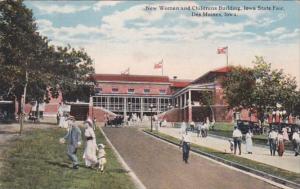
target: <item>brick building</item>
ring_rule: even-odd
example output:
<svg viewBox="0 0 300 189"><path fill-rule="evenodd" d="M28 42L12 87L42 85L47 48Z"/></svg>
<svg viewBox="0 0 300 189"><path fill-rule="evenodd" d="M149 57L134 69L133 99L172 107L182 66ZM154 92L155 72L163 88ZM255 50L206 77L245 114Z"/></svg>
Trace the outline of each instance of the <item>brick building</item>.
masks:
<svg viewBox="0 0 300 189"><path fill-rule="evenodd" d="M155 114L170 121L204 121L208 117L217 121L232 121L232 113L229 109L223 97L223 93L220 82L226 73L231 70L227 67L215 70L211 71L194 80L180 80L175 78L171 79L166 76L133 75L111 74L95 74L94 77L96 81L96 95L91 97L90 110L89 114L97 118L98 121L104 120L106 114L130 116L134 113L140 117L147 116ZM211 95L212 100L208 105L199 99L204 95Z"/></svg>
<svg viewBox="0 0 300 189"><path fill-rule="evenodd" d="M223 90L221 86L221 82L226 73L230 71L229 67L222 68L210 71L199 77L194 80L185 80L163 76L142 75L108 74L95 74L94 77L96 81L96 94L90 97L90 102L83 104L73 103L75 113L82 112L87 113L89 117L94 117L99 121L104 121L107 115L113 117L117 115L121 115L125 117L129 117L135 114L139 117L155 115L162 119L173 122L188 121L204 121L208 116L211 120L231 122L233 118L233 112L228 107L224 98ZM49 104L45 104L44 109L44 116L56 116L59 104L62 101L61 94L58 99L51 99ZM201 99L205 94L211 96L212 101L208 104L203 102ZM241 119L249 119L247 111L242 111L240 115ZM28 103L25 108L27 113L34 107ZM256 121L255 115L252 116L251 121ZM86 115L78 115L78 117L86 117ZM77 111L79 107L80 111Z"/></svg>

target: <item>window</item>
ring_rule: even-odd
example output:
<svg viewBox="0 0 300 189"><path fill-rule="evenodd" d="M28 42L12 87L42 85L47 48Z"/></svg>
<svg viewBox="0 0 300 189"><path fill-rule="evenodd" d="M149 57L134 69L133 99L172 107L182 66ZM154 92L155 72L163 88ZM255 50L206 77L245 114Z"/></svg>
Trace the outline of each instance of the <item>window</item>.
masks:
<svg viewBox="0 0 300 189"><path fill-rule="evenodd" d="M166 94L166 90L164 89L160 89L159 92L161 94Z"/></svg>
<svg viewBox="0 0 300 189"><path fill-rule="evenodd" d="M150 89L144 89L144 93L147 94L151 93L150 92Z"/></svg>
<svg viewBox="0 0 300 189"><path fill-rule="evenodd" d="M113 87L112 90L113 93L115 93L119 91L119 89L117 87Z"/></svg>
<svg viewBox="0 0 300 189"><path fill-rule="evenodd" d="M134 93L134 89L130 88L129 90L128 88L128 93Z"/></svg>

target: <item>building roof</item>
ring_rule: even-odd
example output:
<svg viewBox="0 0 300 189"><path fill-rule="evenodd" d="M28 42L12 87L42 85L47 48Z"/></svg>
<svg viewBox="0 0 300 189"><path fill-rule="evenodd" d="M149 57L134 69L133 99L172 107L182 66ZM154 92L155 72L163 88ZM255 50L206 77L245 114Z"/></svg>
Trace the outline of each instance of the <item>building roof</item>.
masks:
<svg viewBox="0 0 300 189"><path fill-rule="evenodd" d="M183 88L189 85L192 81L193 80L180 80L176 79L174 80L170 80L171 86L171 87L182 88Z"/></svg>
<svg viewBox="0 0 300 189"><path fill-rule="evenodd" d="M209 72L223 73L227 73L231 71L232 67L227 66L225 67L219 68L215 70Z"/></svg>
<svg viewBox="0 0 300 189"><path fill-rule="evenodd" d="M232 67L228 66L224 66L226 67L223 67L210 71L199 77L190 83L197 83L207 80L212 77L215 77L216 75L223 74L227 73L231 71Z"/></svg>
<svg viewBox="0 0 300 189"><path fill-rule="evenodd" d="M95 73L94 78L96 81L117 81L140 82L150 82L169 83L169 77L165 76L161 76L143 75L138 75L120 74L96 74Z"/></svg>

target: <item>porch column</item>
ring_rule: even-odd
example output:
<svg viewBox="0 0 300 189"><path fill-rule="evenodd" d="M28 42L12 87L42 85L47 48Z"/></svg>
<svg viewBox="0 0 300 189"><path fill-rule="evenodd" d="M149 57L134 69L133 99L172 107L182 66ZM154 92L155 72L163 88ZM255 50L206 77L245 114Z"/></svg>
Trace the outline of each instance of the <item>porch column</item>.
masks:
<svg viewBox="0 0 300 189"><path fill-rule="evenodd" d="M123 101L124 103L124 109L122 110L124 110L123 114L124 118L124 122L126 123L127 111L127 101L125 96Z"/></svg>
<svg viewBox="0 0 300 189"><path fill-rule="evenodd" d="M188 121L187 115L188 111L187 113L188 109L186 109L187 105L187 93L184 93L184 97L183 95L184 99L184 102L183 100L184 104L183 103L184 111L184 121Z"/></svg>
<svg viewBox="0 0 300 189"><path fill-rule="evenodd" d="M188 121L191 122L192 120L192 110L191 95L191 90L189 90L188 93Z"/></svg>
<svg viewBox="0 0 300 189"><path fill-rule="evenodd" d="M110 105L110 97L107 97L107 110L110 110L111 112Z"/></svg>
<svg viewBox="0 0 300 189"><path fill-rule="evenodd" d="M157 98L157 116L159 114L160 110L160 98Z"/></svg>
<svg viewBox="0 0 300 189"><path fill-rule="evenodd" d="M143 98L140 98L140 118L142 121L143 115Z"/></svg>

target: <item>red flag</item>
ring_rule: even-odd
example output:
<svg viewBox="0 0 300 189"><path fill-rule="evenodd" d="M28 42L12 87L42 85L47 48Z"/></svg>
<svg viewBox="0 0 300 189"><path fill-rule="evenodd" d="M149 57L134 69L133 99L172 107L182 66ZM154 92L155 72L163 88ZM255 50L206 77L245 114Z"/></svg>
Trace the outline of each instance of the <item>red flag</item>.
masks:
<svg viewBox="0 0 300 189"><path fill-rule="evenodd" d="M228 47L221 47L223 48L218 48L217 50L217 54L226 54L228 49Z"/></svg>
<svg viewBox="0 0 300 189"><path fill-rule="evenodd" d="M163 60L158 63L154 64L154 69L159 69L163 67Z"/></svg>

